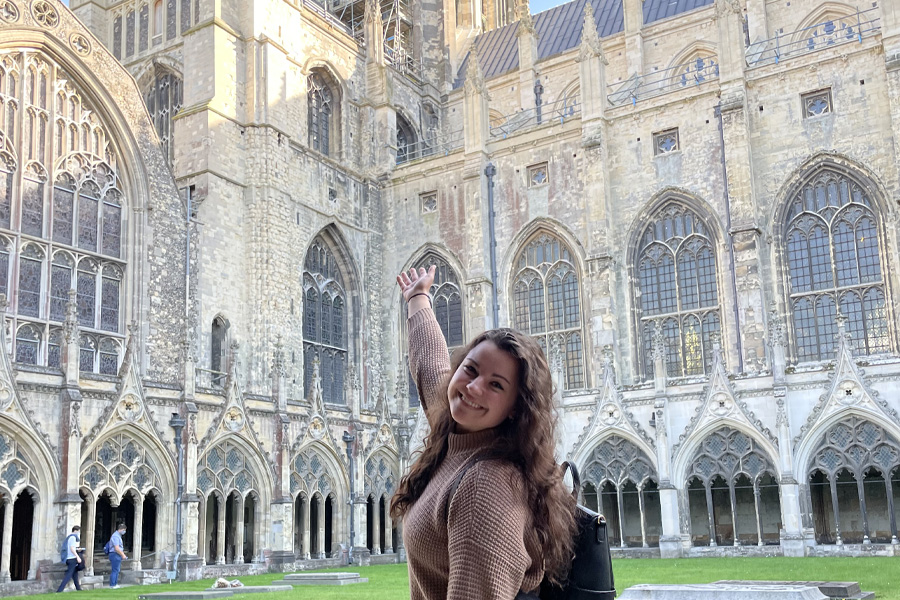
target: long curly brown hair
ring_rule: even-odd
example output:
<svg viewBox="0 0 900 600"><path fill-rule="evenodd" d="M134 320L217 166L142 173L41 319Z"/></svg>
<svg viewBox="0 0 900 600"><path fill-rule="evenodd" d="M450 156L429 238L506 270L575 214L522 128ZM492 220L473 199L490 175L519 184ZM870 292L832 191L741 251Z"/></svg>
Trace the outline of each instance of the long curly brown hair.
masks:
<svg viewBox="0 0 900 600"><path fill-rule="evenodd" d="M557 418L553 397L553 385L550 371L542 350L533 338L513 329L504 328L485 331L452 356L450 372L443 383L435 405L426 407L431 428L421 455L402 479L391 504L391 513L394 518L401 518L423 493L447 455L449 434L455 430L447 393L449 381L470 351L484 341L490 341L518 362L517 398L511 417L496 428L497 436L489 448L481 455L482 459L502 459L516 465L522 473L527 499L533 518L532 524L538 545L542 549L545 574L553 583L562 583L566 578L573 554L573 536L576 529L574 518L575 500L563 483L560 470L554 456Z"/></svg>

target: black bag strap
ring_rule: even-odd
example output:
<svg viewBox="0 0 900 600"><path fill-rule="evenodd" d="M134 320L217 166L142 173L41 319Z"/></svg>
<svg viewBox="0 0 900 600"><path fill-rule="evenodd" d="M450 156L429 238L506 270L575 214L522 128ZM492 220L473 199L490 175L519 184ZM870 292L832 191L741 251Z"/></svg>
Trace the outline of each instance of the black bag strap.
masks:
<svg viewBox="0 0 900 600"><path fill-rule="evenodd" d="M450 504L463 478L470 468L474 466L478 462L483 458L480 456L476 455L475 457L468 460L460 470L454 480L444 506L444 519L449 522L449 510Z"/></svg>
<svg viewBox="0 0 900 600"><path fill-rule="evenodd" d="M564 461L562 464L562 476L564 478L567 470L571 471L573 483L573 487L572 494L577 501L581 486L581 482L579 472L574 463L569 461Z"/></svg>

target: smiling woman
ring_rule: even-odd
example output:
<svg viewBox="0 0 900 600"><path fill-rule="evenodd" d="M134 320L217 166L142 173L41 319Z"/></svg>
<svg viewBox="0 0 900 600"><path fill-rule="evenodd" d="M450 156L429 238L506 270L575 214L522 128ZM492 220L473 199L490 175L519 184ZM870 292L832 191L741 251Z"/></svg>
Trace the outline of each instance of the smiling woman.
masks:
<svg viewBox="0 0 900 600"><path fill-rule="evenodd" d="M404 521L403 531L409 565L412 600L439 598L530 598L545 576L554 581L564 581L571 554L574 499L567 493L554 460L555 440L552 385L549 368L539 345L532 337L510 328L483 332L449 359L446 342L433 312L429 293L436 270L434 266L402 273L397 279L408 305L410 367L432 430L422 455L402 481L392 504L392 515Z"/></svg>

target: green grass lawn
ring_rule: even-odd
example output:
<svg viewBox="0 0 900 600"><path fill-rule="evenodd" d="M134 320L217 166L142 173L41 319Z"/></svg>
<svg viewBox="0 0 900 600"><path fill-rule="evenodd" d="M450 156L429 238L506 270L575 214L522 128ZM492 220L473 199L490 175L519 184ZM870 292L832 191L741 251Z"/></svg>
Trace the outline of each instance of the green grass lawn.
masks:
<svg viewBox="0 0 900 600"><path fill-rule="evenodd" d="M619 592L630 586L641 583L706 583L722 579L859 581L864 591L874 591L878 600L900 600L900 558L710 558L671 560L638 559L614 561L616 587ZM369 583L349 586L335 586L299 587L290 592L241 596L249 600L272 600L356 598L370 600L401 600L409 598L407 565L402 564L370 567L350 567L330 570L358 572L369 579ZM212 579L196 582L127 587L117 590L102 589L84 594L106 600L135 600L141 594L173 590L200 590L210 587ZM282 577L279 573L239 578L245 585L266 585Z"/></svg>

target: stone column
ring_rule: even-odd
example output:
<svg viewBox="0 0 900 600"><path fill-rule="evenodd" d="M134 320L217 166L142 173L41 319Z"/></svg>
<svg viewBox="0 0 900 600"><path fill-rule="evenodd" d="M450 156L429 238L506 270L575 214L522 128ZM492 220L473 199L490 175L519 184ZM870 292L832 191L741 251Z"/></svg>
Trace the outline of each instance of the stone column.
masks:
<svg viewBox="0 0 900 600"><path fill-rule="evenodd" d="M392 520L390 514L390 500L385 497L385 517L383 527L384 525L385 537L385 547L382 552L386 554L395 552L392 546L393 541L392 538Z"/></svg>
<svg viewBox="0 0 900 600"><path fill-rule="evenodd" d="M69 290L64 327L64 342L62 359L65 379L64 387L60 392L61 415L60 440L61 469L60 484L56 501L59 505L60 515L57 539L61 539L70 532L73 526L81 524L81 498L79 494L79 480L81 464L81 451L82 429L80 419L80 414L82 407L82 397L79 386L79 361L80 353L77 315L76 294L74 290ZM4 298L0 305L0 314L4 313L6 303ZM2 349L7 348L6 341L2 338ZM0 335L5 336L5 328L0 328Z"/></svg>
<svg viewBox="0 0 900 600"><path fill-rule="evenodd" d="M275 446L274 444L275 470L273 500L271 507L271 529L270 560L272 564L280 565L293 562L293 504L290 493L290 423L286 406L287 395L286 382L286 370L283 347L280 334L276 338L272 367L272 388L277 412L274 417Z"/></svg>
<svg viewBox="0 0 900 600"><path fill-rule="evenodd" d="M144 500L142 496L138 496L133 498L135 514L134 515L131 554L131 569L134 571L142 571L141 560L141 553L143 526L143 508Z"/></svg>
<svg viewBox="0 0 900 600"><path fill-rule="evenodd" d="M470 52L465 83L464 118L465 154L484 152L487 143L489 139L489 95L480 64L480 59L476 47L472 45Z"/></svg>
<svg viewBox="0 0 900 600"><path fill-rule="evenodd" d="M307 560L311 559L310 546L311 507L311 500L308 496L303 506L304 516L304 526L302 534L302 546L301 559Z"/></svg>
<svg viewBox="0 0 900 600"><path fill-rule="evenodd" d="M226 511L227 499L223 496L216 496L217 501L219 504L219 512L217 521L217 546L216 550L217 554L215 563L221 565L225 564L225 549Z"/></svg>
<svg viewBox="0 0 900 600"><path fill-rule="evenodd" d="M654 412L656 427L656 445L659 485L662 533L659 540L660 553L662 558L680 558L683 554L684 543L681 535L678 493L671 480L669 445L668 441L667 398L663 395L656 397Z"/></svg>
<svg viewBox="0 0 900 600"><path fill-rule="evenodd" d="M373 555L381 554L380 541L380 524L379 503L377 500L373 500L372 521L372 527L371 527L373 539L367 540L372 550L371 549Z"/></svg>
<svg viewBox="0 0 900 600"><path fill-rule="evenodd" d="M642 0L624 0L625 45L627 68L628 76L643 75L643 40L642 29L643 21Z"/></svg>
<svg viewBox="0 0 900 600"><path fill-rule="evenodd" d="M237 497L235 502L234 511L235 531L234 538L235 542L234 559L234 564L244 564L244 559L243 553L244 537L245 517L244 513L245 509L245 503L243 497Z"/></svg>
<svg viewBox="0 0 900 600"><path fill-rule="evenodd" d="M582 39L578 55L579 78L581 91L582 123L582 135L583 145L590 147L600 145L605 152L607 122L605 116L605 109L607 105L607 84L605 74L605 67L609 62L604 56L591 3L586 1L584 9ZM606 164L601 162L598 166L604 176L601 183L605 182Z"/></svg>
<svg viewBox="0 0 900 600"><path fill-rule="evenodd" d="M2 542L2 553L0 553L0 583L5 583L11 580L10 568L13 518L13 500L10 496L5 502Z"/></svg>
<svg viewBox="0 0 900 600"><path fill-rule="evenodd" d="M202 575L202 568L206 560L206 509L201 515L200 506L200 497L197 493L198 450L197 421L198 408L193 399L193 386L186 387L185 400L179 411L186 424L182 432L184 483L184 491L182 495L182 554L178 562L178 579L187 581L198 580ZM189 360L186 375L191 375L186 380L193 380L193 360ZM201 518L204 524L202 538L200 523ZM214 495L206 501L216 501Z"/></svg>
<svg viewBox="0 0 900 600"><path fill-rule="evenodd" d="M94 548L96 532L96 502L94 498L89 497L87 503L86 525L82 534L82 544L85 548L85 553L86 571L93 575L93 568Z"/></svg>
<svg viewBox="0 0 900 600"><path fill-rule="evenodd" d="M320 496L319 502L317 504L317 524L318 528L317 543L317 549L316 558L321 559L326 558L325 537L325 498Z"/></svg>
<svg viewBox="0 0 900 600"><path fill-rule="evenodd" d="M519 60L519 83L520 107L526 111L536 109L536 99L534 91L535 83L539 75L534 67L537 60L537 35L530 11L529 0L520 0L516 6L516 14L519 22L516 32Z"/></svg>

